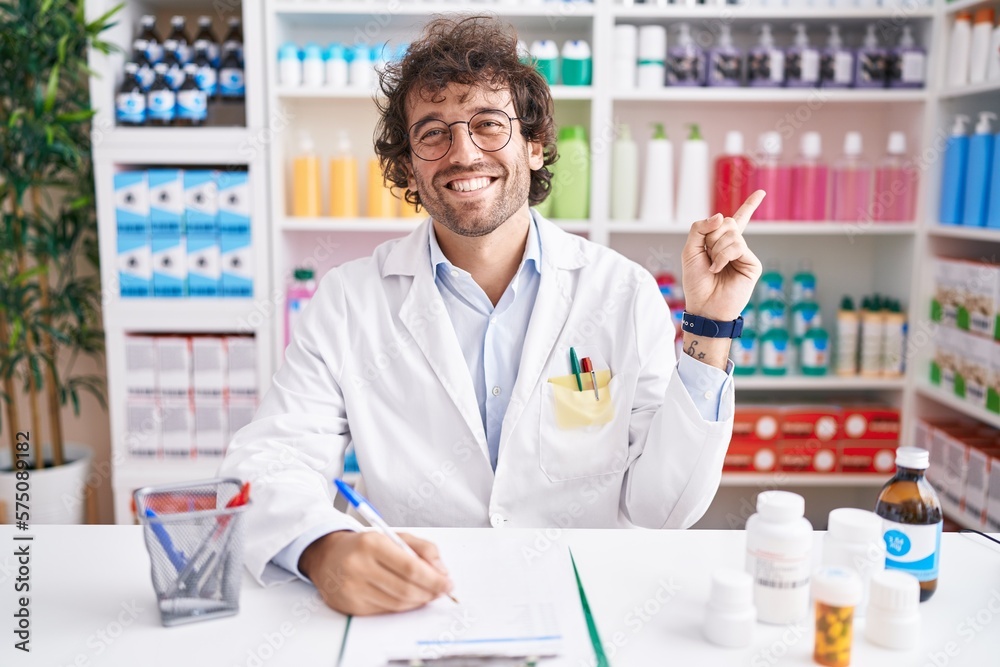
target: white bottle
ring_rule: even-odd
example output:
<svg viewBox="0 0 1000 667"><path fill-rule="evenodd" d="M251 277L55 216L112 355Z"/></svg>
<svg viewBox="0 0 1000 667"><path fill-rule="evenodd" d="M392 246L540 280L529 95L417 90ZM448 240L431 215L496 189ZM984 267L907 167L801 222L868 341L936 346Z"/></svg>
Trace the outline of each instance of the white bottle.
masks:
<svg viewBox="0 0 1000 667"><path fill-rule="evenodd" d="M991 81L1000 80L1000 23L993 31L990 45L987 69L987 79Z"/></svg>
<svg viewBox="0 0 1000 667"><path fill-rule="evenodd" d="M804 518L804 499L800 495L783 491L764 491L758 495L755 514L748 519L746 526L747 549L746 568L754 579L754 599L759 622L773 624L794 624L804 619L808 613L813 532L810 522Z"/></svg>
<svg viewBox="0 0 1000 667"><path fill-rule="evenodd" d="M619 90L635 90L637 74L636 72L638 51L638 28L634 25L620 24L615 26L614 37L613 79L615 87Z"/></svg>
<svg viewBox="0 0 1000 667"><path fill-rule="evenodd" d="M972 28L969 64L969 84L983 83L986 79L989 56L989 48L993 30L993 10L985 9L977 12Z"/></svg>
<svg viewBox="0 0 1000 667"><path fill-rule="evenodd" d="M638 88L644 90L657 90L665 87L665 62L667 47L666 29L662 26L656 25L648 25L639 27L638 36L638 49L637 74Z"/></svg>
<svg viewBox="0 0 1000 667"><path fill-rule="evenodd" d="M703 139L698 124L690 124L691 132L682 147L680 167L680 177L678 188L676 220L686 227L697 221L707 219L710 215L709 209L710 205L709 151L707 142Z"/></svg>
<svg viewBox="0 0 1000 667"><path fill-rule="evenodd" d="M365 89L370 88L372 81L372 67L370 53L368 46L364 44L356 44L353 49L353 57L349 64L349 84L352 88Z"/></svg>
<svg viewBox="0 0 1000 667"><path fill-rule="evenodd" d="M348 86L349 76L349 67L346 59L344 45L334 42L329 45L327 53L327 57L325 65L326 71L325 81L327 86L336 90L342 90Z"/></svg>
<svg viewBox="0 0 1000 667"><path fill-rule="evenodd" d="M860 326L860 372L862 377L879 377L882 373L882 357L884 344L885 320L880 310L876 310L873 302L866 298L863 303Z"/></svg>
<svg viewBox="0 0 1000 667"><path fill-rule="evenodd" d="M829 513L828 530L824 538L822 561L823 566L842 567L856 571L862 582L862 601L855 609L855 617L863 617L868 602L870 581L873 574L884 569L885 557L885 544L883 538L883 519L873 512L854 508L837 508Z"/></svg>
<svg viewBox="0 0 1000 667"><path fill-rule="evenodd" d="M299 56L299 51L296 45L292 43L286 43L279 49L278 56L278 72L280 85L290 87L297 87L302 84L303 72L302 62Z"/></svg>
<svg viewBox="0 0 1000 667"><path fill-rule="evenodd" d="M968 12L959 12L952 27L951 37L949 41L950 47L946 80L948 86L953 87L967 85L969 76L970 55L972 31L971 16Z"/></svg>
<svg viewBox="0 0 1000 667"><path fill-rule="evenodd" d="M859 323L859 316L854 307L853 300L848 296L844 296L837 314L836 365L837 375L843 377L854 377L858 375Z"/></svg>
<svg viewBox="0 0 1000 667"><path fill-rule="evenodd" d="M705 637L713 644L729 648L741 648L749 646L752 642L756 620L756 611L753 605L753 579L748 573L733 569L723 569L713 573L710 597L707 605L703 630Z"/></svg>
<svg viewBox="0 0 1000 667"><path fill-rule="evenodd" d="M619 131L619 135L613 146L611 183L611 219L617 221L634 221L637 217L638 191L638 149L627 124L621 124Z"/></svg>
<svg viewBox="0 0 1000 667"><path fill-rule="evenodd" d="M673 223L672 215L674 208L674 154L673 147L665 132L663 124L655 122L653 138L647 143L646 165L642 190L642 201L640 209L640 218L643 223Z"/></svg>
<svg viewBox="0 0 1000 667"><path fill-rule="evenodd" d="M321 50L319 46L313 43L306 45L303 52L302 69L302 78L303 86L310 88L317 88L322 86L324 82L324 64Z"/></svg>

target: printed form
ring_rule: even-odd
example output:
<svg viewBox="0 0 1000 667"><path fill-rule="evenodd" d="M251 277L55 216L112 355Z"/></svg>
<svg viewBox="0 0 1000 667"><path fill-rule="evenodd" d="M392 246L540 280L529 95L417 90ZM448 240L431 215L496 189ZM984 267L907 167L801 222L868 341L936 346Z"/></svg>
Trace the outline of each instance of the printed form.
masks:
<svg viewBox="0 0 1000 667"><path fill-rule="evenodd" d="M351 618L340 667L384 667L391 660L410 660L417 658L427 661L450 656L549 656L539 663L548 667L576 666L594 663L594 656L567 545L549 542L547 551L536 550L526 539L497 541L493 534L491 539L440 539L435 541L455 585L454 592L459 604L443 596L421 609L403 613Z"/></svg>

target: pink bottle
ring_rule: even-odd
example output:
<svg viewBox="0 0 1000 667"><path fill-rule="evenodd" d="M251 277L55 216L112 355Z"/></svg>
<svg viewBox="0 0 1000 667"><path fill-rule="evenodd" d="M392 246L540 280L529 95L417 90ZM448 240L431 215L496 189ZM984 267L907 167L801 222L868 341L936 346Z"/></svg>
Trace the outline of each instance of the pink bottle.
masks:
<svg viewBox="0 0 1000 667"><path fill-rule="evenodd" d="M802 136L800 146L800 155L792 167L791 172L792 197L791 206L791 219L799 221L826 221L827 197L828 167L821 161L822 141L818 132L807 132Z"/></svg>
<svg viewBox="0 0 1000 667"><path fill-rule="evenodd" d="M314 279L314 270L306 268L297 268L294 272L294 279L287 292L285 319L285 343L287 347L304 310L316 291L316 283Z"/></svg>
<svg viewBox="0 0 1000 667"><path fill-rule="evenodd" d="M901 132L893 132L889 134L887 154L879 163L876 170L875 185L872 207L872 218L877 221L910 222L915 221L916 196L919 173L916 168L905 159L907 147L905 134Z"/></svg>
<svg viewBox="0 0 1000 667"><path fill-rule="evenodd" d="M844 155L834 163L833 172L831 219L835 221L861 221L870 220L872 172L871 165L862 155L862 135L857 132L849 132L845 135L844 148Z"/></svg>
<svg viewBox="0 0 1000 667"><path fill-rule="evenodd" d="M754 214L754 219L766 221L786 221L791 219L790 208L792 194L791 171L789 167L780 163L782 148L782 138L780 132L772 131L760 135L758 146L758 158L751 190L763 189L767 195Z"/></svg>

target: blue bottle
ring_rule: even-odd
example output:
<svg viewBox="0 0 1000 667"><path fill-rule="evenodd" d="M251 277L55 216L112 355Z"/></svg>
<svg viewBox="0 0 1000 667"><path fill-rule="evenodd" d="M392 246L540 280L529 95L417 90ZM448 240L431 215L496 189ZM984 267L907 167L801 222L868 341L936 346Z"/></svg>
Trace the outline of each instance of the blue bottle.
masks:
<svg viewBox="0 0 1000 667"><path fill-rule="evenodd" d="M946 144L942 174L941 194L938 219L941 224L957 225L962 223L962 212L965 196L966 169L968 164L969 144L969 137L966 133L966 128L971 119L965 115L956 115L951 135Z"/></svg>
<svg viewBox="0 0 1000 667"><path fill-rule="evenodd" d="M994 137L989 120L998 118L996 113L985 111L979 114L980 118L975 133L969 141L968 162L966 174L965 200L963 210L962 225L980 227L985 225L989 194L987 187L990 179L994 153Z"/></svg>
<svg viewBox="0 0 1000 667"><path fill-rule="evenodd" d="M1000 228L1000 151L996 150L996 143L1000 138L1000 134L994 136L994 151L991 178L989 188L989 202L986 220L986 226L992 228Z"/></svg>

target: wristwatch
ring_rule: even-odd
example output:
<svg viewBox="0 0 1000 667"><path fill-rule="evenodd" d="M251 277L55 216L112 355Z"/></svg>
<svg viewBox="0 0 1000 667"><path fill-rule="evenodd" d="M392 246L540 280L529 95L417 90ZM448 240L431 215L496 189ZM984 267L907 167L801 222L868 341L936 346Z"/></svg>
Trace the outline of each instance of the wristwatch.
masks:
<svg viewBox="0 0 1000 667"><path fill-rule="evenodd" d="M736 320L730 321L718 321L695 315L683 311L682 330L695 335L712 338L741 338L744 322L742 316L738 316Z"/></svg>

